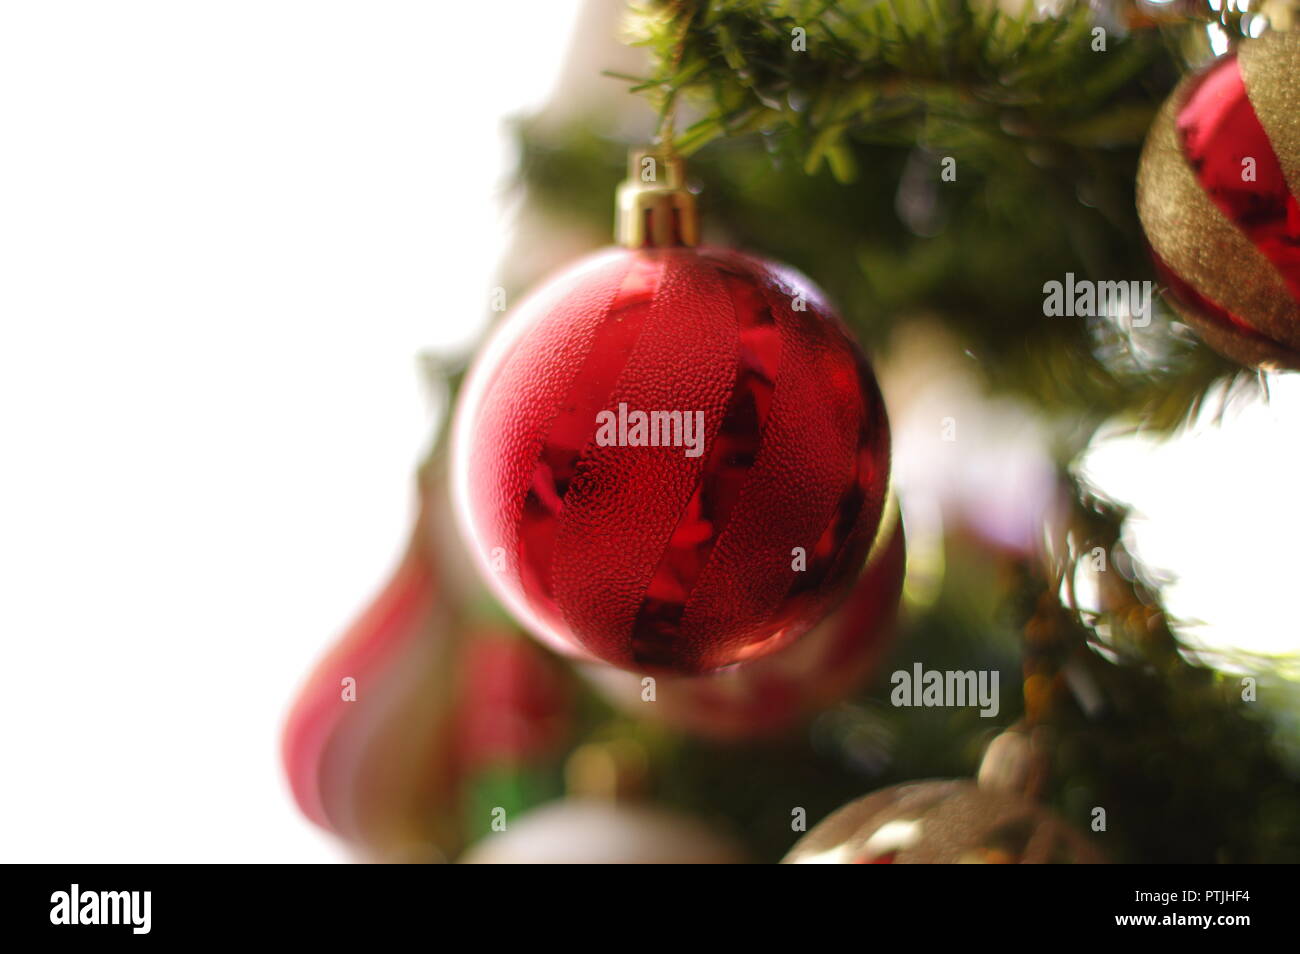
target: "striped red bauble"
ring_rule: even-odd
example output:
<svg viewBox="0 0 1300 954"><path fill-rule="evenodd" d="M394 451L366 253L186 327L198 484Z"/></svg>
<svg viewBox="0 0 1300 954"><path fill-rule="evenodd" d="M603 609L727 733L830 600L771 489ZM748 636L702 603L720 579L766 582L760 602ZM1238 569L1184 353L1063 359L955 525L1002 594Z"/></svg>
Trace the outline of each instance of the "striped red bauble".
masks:
<svg viewBox="0 0 1300 954"><path fill-rule="evenodd" d="M841 606L793 646L752 663L705 675L663 675L648 683L643 675L596 663L582 668L582 673L612 705L637 718L652 720L690 734L728 742L774 737L787 733L809 717L843 700L872 678L893 648L906 560L906 544L897 505L889 505L876 542L857 581Z"/></svg>
<svg viewBox="0 0 1300 954"><path fill-rule="evenodd" d="M634 182L638 195L627 203L636 226L622 235L629 246L597 253L556 277L509 314L468 376L458 411L453 451L454 487L462 529L492 587L525 626L556 648L637 671L707 672L756 658L790 644L820 620L853 584L880 526L889 478L889 435L885 411L872 370L852 337L815 288L789 269L738 251L689 245L694 229L679 169L666 163L656 179Z"/></svg>
<svg viewBox="0 0 1300 954"><path fill-rule="evenodd" d="M1178 86L1150 129L1137 180L1138 210L1159 271L1175 310L1216 350L1244 364L1268 368L1300 368L1300 33L1275 31L1248 40Z"/></svg>

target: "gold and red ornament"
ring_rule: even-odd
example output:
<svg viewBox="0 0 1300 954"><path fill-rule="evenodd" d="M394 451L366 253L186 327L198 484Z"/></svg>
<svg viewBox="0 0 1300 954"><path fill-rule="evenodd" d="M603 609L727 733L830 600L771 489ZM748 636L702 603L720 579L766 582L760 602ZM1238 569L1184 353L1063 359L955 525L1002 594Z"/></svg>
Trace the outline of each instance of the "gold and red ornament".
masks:
<svg viewBox="0 0 1300 954"><path fill-rule="evenodd" d="M628 182L619 190L619 247L592 255L556 277L513 310L470 372L458 411L453 450L454 493L464 536L495 592L529 630L559 651L632 670L701 673L752 660L787 646L811 629L851 588L881 522L889 476L889 426L873 373L857 344L814 286L786 267L735 250L698 246L694 198L686 187L680 160L668 154L633 152Z"/></svg>
<svg viewBox="0 0 1300 954"><path fill-rule="evenodd" d="M786 730L807 716L843 699L870 677L893 644L906 559L905 537L896 506L890 505L860 579L841 607L794 645L749 664L695 676L661 675L648 685L642 675L592 663L582 671L610 702L628 714L655 721L685 732L725 741L771 736Z"/></svg>
<svg viewBox="0 0 1300 954"><path fill-rule="evenodd" d="M1053 814L1015 792L987 789L965 780L928 780L893 786L844 805L801 838L783 860L784 864L824 864L1105 863L1104 857L1089 838Z"/></svg>
<svg viewBox="0 0 1300 954"><path fill-rule="evenodd" d="M1300 33L1275 29L1256 38L1242 40L1235 49L1179 84L1153 123L1143 153L1137 179L1137 208L1159 272L1174 309L1217 351L1247 366L1300 370Z"/></svg>

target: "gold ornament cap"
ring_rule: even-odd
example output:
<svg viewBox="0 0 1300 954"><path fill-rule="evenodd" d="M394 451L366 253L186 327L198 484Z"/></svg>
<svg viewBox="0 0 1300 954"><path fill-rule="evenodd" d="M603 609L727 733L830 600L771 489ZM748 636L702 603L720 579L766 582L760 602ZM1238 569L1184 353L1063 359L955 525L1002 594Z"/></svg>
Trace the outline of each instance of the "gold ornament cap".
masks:
<svg viewBox="0 0 1300 954"><path fill-rule="evenodd" d="M686 185L684 163L680 158L663 150L648 148L636 148L629 151L627 179L619 186L616 195L615 239L618 244L630 248L688 247L698 245L699 231L695 197Z"/></svg>

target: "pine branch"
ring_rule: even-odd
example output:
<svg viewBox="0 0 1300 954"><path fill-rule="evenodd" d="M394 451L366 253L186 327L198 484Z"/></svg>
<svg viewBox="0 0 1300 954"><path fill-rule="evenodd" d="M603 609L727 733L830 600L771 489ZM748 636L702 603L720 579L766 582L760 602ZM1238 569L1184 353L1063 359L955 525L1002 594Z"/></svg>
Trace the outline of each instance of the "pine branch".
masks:
<svg viewBox="0 0 1300 954"><path fill-rule="evenodd" d="M654 70L637 87L654 98L689 101L698 114L675 138L707 185L707 206L730 225L735 242L769 250L822 277L866 339L880 347L894 322L918 312L938 315L969 342L995 388L1021 393L1049 411L1099 420L1122 412L1144 427L1171 430L1237 371L1174 326L1166 310L1156 316L1166 336L1164 364L1127 360L1134 343L1104 323L1047 319L1042 312L1042 283L1070 272L1095 280L1154 280L1132 201L1138 154L1151 118L1186 66L1183 55L1205 51L1205 30L1184 20L1163 30L1106 30L1104 52L1094 49L1096 15L1087 2L1068 2L1060 16L1037 18L1030 3L1014 15L992 0L813 0L773 3L756 0L685 1L636 5L630 32L654 54ZM955 162L956 181L939 184L938 166L945 158ZM1224 13L1226 29L1239 29L1239 14ZM743 144L758 135L766 148Z"/></svg>

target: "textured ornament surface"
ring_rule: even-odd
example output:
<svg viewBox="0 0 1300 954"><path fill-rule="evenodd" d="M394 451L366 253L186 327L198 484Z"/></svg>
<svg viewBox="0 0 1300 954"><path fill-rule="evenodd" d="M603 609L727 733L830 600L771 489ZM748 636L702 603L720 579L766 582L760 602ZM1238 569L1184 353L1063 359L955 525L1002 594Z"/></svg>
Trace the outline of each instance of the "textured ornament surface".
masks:
<svg viewBox="0 0 1300 954"><path fill-rule="evenodd" d="M763 737L788 730L802 718L836 703L862 684L892 646L906 562L905 536L894 506L882 524L866 566L843 605L796 643L752 663L702 675L664 675L655 679L652 697L641 675L594 663L582 670L611 703L634 717L652 719L690 733L723 740Z"/></svg>
<svg viewBox="0 0 1300 954"><path fill-rule="evenodd" d="M1274 32L1242 43L1240 49L1180 84L1151 127L1138 175L1138 209L1159 270L1178 312L1217 350L1243 363L1267 367L1300 367L1300 204L1296 199L1300 175L1300 34Z"/></svg>
<svg viewBox="0 0 1300 954"><path fill-rule="evenodd" d="M1016 795L985 790L965 780L934 780L908 783L881 790L843 806L808 832L782 861L791 864L820 864L1105 863L1105 858L1086 835L1066 824L1052 813Z"/></svg>
<svg viewBox="0 0 1300 954"><path fill-rule="evenodd" d="M561 275L511 313L470 375L458 414L454 449L455 489L461 526L494 589L532 631L556 647L627 668L703 672L759 656L787 645L818 621L851 584L875 536L888 484L889 430L875 379L860 351L814 289L789 271L734 251L705 248L602 252ZM699 428L695 443L638 444L635 429L620 427L612 444L598 414L672 412ZM795 547L806 553L806 566L796 568Z"/></svg>

